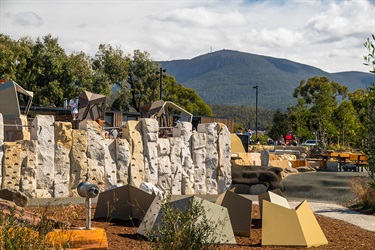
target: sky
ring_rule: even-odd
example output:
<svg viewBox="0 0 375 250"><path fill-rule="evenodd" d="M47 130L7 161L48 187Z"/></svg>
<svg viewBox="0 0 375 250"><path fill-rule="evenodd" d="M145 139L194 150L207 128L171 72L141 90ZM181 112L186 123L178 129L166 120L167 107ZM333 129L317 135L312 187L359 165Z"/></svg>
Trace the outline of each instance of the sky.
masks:
<svg viewBox="0 0 375 250"><path fill-rule="evenodd" d="M0 0L0 32L15 40L25 36L35 39L49 34L58 39L59 44L68 54L82 51L94 57L100 44L109 44L130 54L136 49L149 52L154 61L165 61L183 59L191 59L200 55L220 50L226 49L286 59L316 67L328 72L357 71L368 72L371 68L363 64L363 57L367 52L363 44L375 31L375 0L354 0L350 1L336 0L270 0L266 1L256 0L206 0L31 0Z"/></svg>

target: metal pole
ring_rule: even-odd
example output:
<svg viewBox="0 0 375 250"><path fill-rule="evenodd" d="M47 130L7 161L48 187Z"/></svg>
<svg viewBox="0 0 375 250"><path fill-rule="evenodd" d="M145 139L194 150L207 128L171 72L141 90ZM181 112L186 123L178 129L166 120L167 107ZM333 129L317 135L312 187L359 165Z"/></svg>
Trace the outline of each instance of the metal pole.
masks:
<svg viewBox="0 0 375 250"><path fill-rule="evenodd" d="M91 229L91 200L88 196L86 199L86 207L87 211L86 220L86 228L87 230Z"/></svg>
<svg viewBox="0 0 375 250"><path fill-rule="evenodd" d="M252 87L256 89L256 120L255 125L256 135L256 139L258 139L258 90L259 86L258 85L254 87Z"/></svg>
<svg viewBox="0 0 375 250"><path fill-rule="evenodd" d="M160 73L159 77L160 85L160 101L162 98L162 85L163 71L162 67L160 67L160 72L158 73Z"/></svg>

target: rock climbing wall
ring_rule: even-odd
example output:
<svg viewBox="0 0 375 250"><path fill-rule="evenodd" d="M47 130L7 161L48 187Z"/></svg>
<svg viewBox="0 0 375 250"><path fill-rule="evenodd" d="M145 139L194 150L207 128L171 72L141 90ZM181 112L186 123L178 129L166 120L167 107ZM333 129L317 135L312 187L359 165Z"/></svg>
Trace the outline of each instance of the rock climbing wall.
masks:
<svg viewBox="0 0 375 250"><path fill-rule="evenodd" d="M104 140L105 140L103 128L95 121L87 121L86 123L82 124L82 128L87 130L87 158L88 162L87 177L87 181L93 184L98 185L100 192L106 189L105 182L105 176L106 178L105 169L105 148L104 150L105 145Z"/></svg>
<svg viewBox="0 0 375 250"><path fill-rule="evenodd" d="M206 182L207 194L218 194L218 186L217 181L219 161L218 154L218 129L219 127L217 123L207 123L205 124L199 124L197 128L198 132L205 133L207 138L206 149Z"/></svg>
<svg viewBox="0 0 375 250"><path fill-rule="evenodd" d="M87 131L83 130L72 130L72 146L70 156L70 160L71 164L70 169L70 182L69 186L70 190L70 195L75 197L78 196L77 190L76 189L80 182L87 181L88 162L87 155Z"/></svg>
<svg viewBox="0 0 375 250"><path fill-rule="evenodd" d="M159 130L158 121L155 119L142 119L142 132L143 136L144 154L144 161L145 161L144 165L146 177L147 181L156 186L158 182L158 170L159 166L158 161L158 152L157 148L158 144L158 136Z"/></svg>
<svg viewBox="0 0 375 250"><path fill-rule="evenodd" d="M2 142L2 135L0 130L0 143L3 143L3 160L1 184L1 188L14 188L23 192L30 197L47 198L51 197L60 198L78 195L76 189L79 183L86 181L98 185L101 191L114 185L123 185L130 184L137 187L143 182L150 182L162 191L173 194L217 194L228 190L231 184L230 157L230 133L226 127L213 123L200 125L197 131L192 132L192 124L188 122L180 122L176 127L172 129L174 137L164 138L159 138L159 129L157 121L153 119L142 119L138 121L128 121L123 129L123 138L111 139L105 139L103 129L96 121L88 121L81 123L81 130L72 129L71 122L55 122L52 116L38 115L32 123L31 134L32 140L20 140L16 142ZM2 124L0 115L0 129Z"/></svg>
<svg viewBox="0 0 375 250"><path fill-rule="evenodd" d="M22 161L21 156L21 141L16 141L18 142L4 142L4 153L3 168L3 172L2 189L6 188L10 188L18 190L20 190L19 184L21 176L21 165Z"/></svg>
<svg viewBox="0 0 375 250"><path fill-rule="evenodd" d="M37 140L23 140L21 144L21 171L20 190L24 193L29 197L36 197L37 181L36 179L37 175L37 167L38 169L37 160Z"/></svg>
<svg viewBox="0 0 375 250"><path fill-rule="evenodd" d="M105 148L104 146L105 152L105 187L107 188L117 184L117 176L116 155L116 141L112 139L105 139L104 142Z"/></svg>
<svg viewBox="0 0 375 250"><path fill-rule="evenodd" d="M172 184L172 173L170 157L170 142L168 138L159 138L158 143L157 149L158 153L158 178L157 187L168 194L172 193L171 192Z"/></svg>
<svg viewBox="0 0 375 250"><path fill-rule="evenodd" d="M217 178L218 184L218 193L223 193L227 190L229 190L232 184L231 171L231 149L230 144L231 146L230 137L230 132L227 127L223 124L218 124L219 125L218 146L218 153L219 163L217 172L218 176Z"/></svg>
<svg viewBox="0 0 375 250"><path fill-rule="evenodd" d="M38 164L37 173L37 188L36 192L38 198L47 198L53 196L54 189L53 187L55 174L54 169L55 146L54 123L54 117L46 115L37 115L32 122L31 135L31 140L37 140L38 145L37 148L37 160Z"/></svg>
<svg viewBox="0 0 375 250"><path fill-rule="evenodd" d="M181 137L170 137L169 139L170 143L170 147L171 153L170 151L171 171L171 183L172 181L171 193L174 195L181 195L182 193L182 171L181 154L182 142Z"/></svg>
<svg viewBox="0 0 375 250"><path fill-rule="evenodd" d="M70 181L70 165L71 167L70 158L70 154L72 146L72 124L69 122L55 122L54 130L55 136L55 165L54 172L55 176L54 181L54 197L58 198L65 197L70 197L70 191L69 187Z"/></svg>
<svg viewBox="0 0 375 250"><path fill-rule="evenodd" d="M191 135L192 155L194 170L194 193L197 194L207 194L206 185L206 151L207 137L205 133L201 133L193 132L192 137Z"/></svg>
<svg viewBox="0 0 375 250"><path fill-rule="evenodd" d="M191 154L191 150L190 146L192 133L192 124L188 122L180 122L177 127L174 131L174 135L180 136L182 141L181 148L181 152L182 174L182 193L187 195L194 194L195 191L194 186L194 167Z"/></svg>
<svg viewBox="0 0 375 250"><path fill-rule="evenodd" d="M117 166L116 164L117 172L117 183L121 185L125 185L129 183L129 169L130 165L131 157L129 142L125 139L117 139L116 141L117 145L116 148L117 148L116 152Z"/></svg>
<svg viewBox="0 0 375 250"><path fill-rule="evenodd" d="M128 121L122 131L123 137L129 141L130 147L131 156L130 169L130 184L134 186L139 187L142 182L146 181L145 169L144 162L143 143L142 134L142 120L140 121Z"/></svg>

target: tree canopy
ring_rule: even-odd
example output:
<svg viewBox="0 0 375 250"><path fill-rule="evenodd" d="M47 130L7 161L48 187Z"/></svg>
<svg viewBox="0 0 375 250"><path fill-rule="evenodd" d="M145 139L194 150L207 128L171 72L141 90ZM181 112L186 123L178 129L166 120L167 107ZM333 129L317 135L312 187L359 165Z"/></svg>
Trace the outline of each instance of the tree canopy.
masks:
<svg viewBox="0 0 375 250"><path fill-rule="evenodd" d="M60 46L57 39L49 35L33 40L27 36L15 41L0 33L0 77L6 80L14 80L27 90L34 92L33 104L39 106L62 106L64 98L74 98L85 90L95 93L108 96L111 101L109 108L122 111L139 111L139 107L159 99L160 86L159 63L153 60L148 52L136 50L131 54L126 54L119 48L115 48L110 45L101 44L93 57L83 52L75 52L68 55ZM195 91L178 84L174 78L164 72L163 83L163 99L173 101L195 115L212 116L212 110L198 95Z"/></svg>

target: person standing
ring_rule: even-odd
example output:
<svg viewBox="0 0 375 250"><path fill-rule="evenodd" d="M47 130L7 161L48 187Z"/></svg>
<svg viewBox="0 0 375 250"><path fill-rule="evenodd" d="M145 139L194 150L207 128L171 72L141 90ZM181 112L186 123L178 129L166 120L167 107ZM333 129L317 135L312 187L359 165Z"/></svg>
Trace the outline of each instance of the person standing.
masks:
<svg viewBox="0 0 375 250"><path fill-rule="evenodd" d="M239 127L236 133L237 134L242 135L243 134L242 129L242 127Z"/></svg>
<svg viewBox="0 0 375 250"><path fill-rule="evenodd" d="M76 121L78 114L78 106L77 108L78 104L75 101L71 99L69 102L69 106L71 107L71 113L74 121L75 119Z"/></svg>

